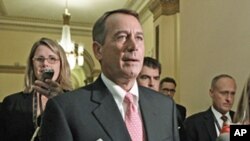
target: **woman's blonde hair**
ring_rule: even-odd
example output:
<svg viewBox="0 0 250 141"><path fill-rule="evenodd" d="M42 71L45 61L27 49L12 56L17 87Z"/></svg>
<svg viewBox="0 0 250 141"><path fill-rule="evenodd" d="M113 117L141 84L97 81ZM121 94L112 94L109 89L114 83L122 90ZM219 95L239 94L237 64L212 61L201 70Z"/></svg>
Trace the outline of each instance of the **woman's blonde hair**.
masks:
<svg viewBox="0 0 250 141"><path fill-rule="evenodd" d="M234 121L235 123L244 124L250 124L250 110L249 112L250 104L250 75L246 82L243 89L240 99L238 103L237 109L234 117Z"/></svg>

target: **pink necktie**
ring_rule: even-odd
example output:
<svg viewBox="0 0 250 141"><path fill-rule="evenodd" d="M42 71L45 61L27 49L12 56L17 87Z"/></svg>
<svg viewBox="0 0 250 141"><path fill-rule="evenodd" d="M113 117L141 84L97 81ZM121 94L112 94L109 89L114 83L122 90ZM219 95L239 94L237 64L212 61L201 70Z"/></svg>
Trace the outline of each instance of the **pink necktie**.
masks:
<svg viewBox="0 0 250 141"><path fill-rule="evenodd" d="M138 112L133 102L133 95L129 93L127 93L124 99L124 102L127 103L127 109L125 117L125 120L126 126L129 132L130 136L132 140L133 141L143 141L143 131L142 122Z"/></svg>

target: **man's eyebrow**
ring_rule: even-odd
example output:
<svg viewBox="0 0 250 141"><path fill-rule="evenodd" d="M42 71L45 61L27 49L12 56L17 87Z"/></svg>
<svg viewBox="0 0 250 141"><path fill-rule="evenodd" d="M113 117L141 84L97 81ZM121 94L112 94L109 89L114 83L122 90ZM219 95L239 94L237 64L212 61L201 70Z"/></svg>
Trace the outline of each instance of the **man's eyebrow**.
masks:
<svg viewBox="0 0 250 141"><path fill-rule="evenodd" d="M162 88L162 90L170 90L167 88Z"/></svg>
<svg viewBox="0 0 250 141"><path fill-rule="evenodd" d="M142 74L141 77L144 76L144 77L147 76L145 77L150 77L150 76L146 74Z"/></svg>
<svg viewBox="0 0 250 141"><path fill-rule="evenodd" d="M116 36L122 33L128 34L128 31L124 30L119 30L115 32L114 36Z"/></svg>
<svg viewBox="0 0 250 141"><path fill-rule="evenodd" d="M142 31L138 31L137 33L136 31L136 35L140 35L144 36L144 33Z"/></svg>

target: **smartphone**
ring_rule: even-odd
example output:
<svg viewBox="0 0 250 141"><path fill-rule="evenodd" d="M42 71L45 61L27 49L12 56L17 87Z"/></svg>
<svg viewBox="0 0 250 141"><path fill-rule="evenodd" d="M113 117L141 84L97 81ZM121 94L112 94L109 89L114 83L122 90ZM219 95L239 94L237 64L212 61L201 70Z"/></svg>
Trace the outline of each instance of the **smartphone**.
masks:
<svg viewBox="0 0 250 141"><path fill-rule="evenodd" d="M52 78L54 74L54 70L50 68L51 69L44 69L43 72L42 77L42 81L45 81L47 79L52 79Z"/></svg>

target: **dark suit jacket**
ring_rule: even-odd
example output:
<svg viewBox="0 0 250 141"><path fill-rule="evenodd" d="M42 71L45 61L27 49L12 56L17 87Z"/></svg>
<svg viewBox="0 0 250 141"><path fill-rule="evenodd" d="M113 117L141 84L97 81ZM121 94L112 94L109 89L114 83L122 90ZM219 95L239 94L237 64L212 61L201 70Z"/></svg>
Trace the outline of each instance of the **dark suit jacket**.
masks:
<svg viewBox="0 0 250 141"><path fill-rule="evenodd" d="M177 116L178 128L180 137L180 141L186 141L186 135L183 125L183 123L186 117L186 108L184 106L177 104L176 103L177 111Z"/></svg>
<svg viewBox="0 0 250 141"><path fill-rule="evenodd" d="M35 130L32 120L32 94L20 92L8 96L4 98L1 109L0 116L0 140L3 141L29 141L31 138Z"/></svg>
<svg viewBox="0 0 250 141"><path fill-rule="evenodd" d="M183 122L185 120L186 116L186 108L183 106L179 104L176 104L177 109L179 112L181 121Z"/></svg>
<svg viewBox="0 0 250 141"><path fill-rule="evenodd" d="M53 98L48 101L42 122L41 129L41 141L94 141L101 139L105 141L129 141L131 140L125 124L115 101L113 97L103 82L100 77L93 83L93 84L65 94ZM179 141L176 117L176 107L173 101L168 97L149 89L145 88L139 87L139 103L142 117L144 124L144 128L147 141Z"/></svg>
<svg viewBox="0 0 250 141"><path fill-rule="evenodd" d="M210 107L207 111L201 112L193 115L187 118L184 122L184 126L186 133L187 140L185 141L215 141L217 136L215 124L214 116ZM232 119L233 118L234 112L232 111L230 111L230 115Z"/></svg>

